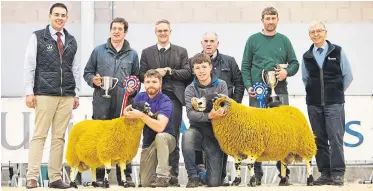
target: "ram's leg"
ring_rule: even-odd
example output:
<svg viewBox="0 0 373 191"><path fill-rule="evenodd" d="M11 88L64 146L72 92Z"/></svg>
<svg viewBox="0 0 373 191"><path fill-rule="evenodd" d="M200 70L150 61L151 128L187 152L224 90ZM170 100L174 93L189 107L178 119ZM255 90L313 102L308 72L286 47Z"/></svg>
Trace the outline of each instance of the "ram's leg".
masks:
<svg viewBox="0 0 373 191"><path fill-rule="evenodd" d="M304 160L306 161L306 165L307 179L307 186L313 186L313 180L314 182L313 174L313 170L311 165L311 161L309 160Z"/></svg>
<svg viewBox="0 0 373 191"><path fill-rule="evenodd" d="M126 179L125 173L126 167L126 163L125 161L121 161L119 165L120 166L121 176L121 180L122 178L121 182L121 186L125 187L126 188L132 186L129 184L128 183Z"/></svg>
<svg viewBox="0 0 373 191"><path fill-rule="evenodd" d="M289 179L286 175L286 167L284 162L282 160L281 162L281 179L279 185L280 186L288 186L290 185L289 180Z"/></svg>
<svg viewBox="0 0 373 191"><path fill-rule="evenodd" d="M71 167L70 178L71 181L70 184L71 187L78 188L76 182L76 177L78 170L77 168L73 167Z"/></svg>
<svg viewBox="0 0 373 191"><path fill-rule="evenodd" d="M233 186L237 186L240 185L241 181L240 173L241 169L241 159L236 157L235 156L234 160L236 172L236 176L234 180L231 185Z"/></svg>
<svg viewBox="0 0 373 191"><path fill-rule="evenodd" d="M98 184L96 176L96 168L91 168L92 182L84 182L83 185L84 187L91 186L95 187L99 187L102 185Z"/></svg>
<svg viewBox="0 0 373 191"><path fill-rule="evenodd" d="M248 162L248 167L250 178L248 185L248 186L253 187L257 186L256 185L257 180L256 179L254 171L254 164L256 160L256 158L252 156L248 156L247 160Z"/></svg>
<svg viewBox="0 0 373 191"><path fill-rule="evenodd" d="M105 175L103 183L103 187L105 188L109 188L109 182L108 180L111 169L111 162L111 161L104 164L105 166Z"/></svg>

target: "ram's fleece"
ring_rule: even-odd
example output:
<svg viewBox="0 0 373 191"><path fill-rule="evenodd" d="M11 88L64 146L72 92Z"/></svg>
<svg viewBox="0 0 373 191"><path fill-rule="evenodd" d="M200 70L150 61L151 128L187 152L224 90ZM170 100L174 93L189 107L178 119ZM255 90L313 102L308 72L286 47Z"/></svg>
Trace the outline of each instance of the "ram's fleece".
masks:
<svg viewBox="0 0 373 191"><path fill-rule="evenodd" d="M250 170L250 174L253 175L253 169L251 164L257 161L281 161L283 165L281 167L285 169L285 165L289 164L295 161L300 162L304 159L306 162L308 175L307 184L312 185L313 179L310 164L311 159L316 153L316 149L315 138L309 125L303 113L295 107L283 105L279 107L271 108L258 108L250 107L237 103L233 100L225 96L214 99L213 108L216 110L222 107L226 109L226 115L212 120L214 134L217 139L222 150L227 154L232 156L237 160L248 159ZM282 170L282 177L280 185L288 185L288 181L284 170ZM250 181L250 186L255 186L255 176ZM194 103L199 102L194 99ZM205 105L200 103L196 105Z"/></svg>
<svg viewBox="0 0 373 191"><path fill-rule="evenodd" d="M124 115L122 117L109 120L85 120L74 125L69 135L66 153L66 160L68 165L72 167L71 178L71 185L76 187L75 180L76 173L79 171L84 171L91 167L93 180L92 185L96 187L99 185L95 181L96 176L95 172L97 167L105 167L106 171L104 183L103 187L108 187L108 174L110 171L112 165L119 164L122 173L125 170L126 164L130 162L135 156L138 150L140 142L143 127L145 125L143 121L139 119L126 119ZM122 182L123 186L126 186L125 176L122 174Z"/></svg>

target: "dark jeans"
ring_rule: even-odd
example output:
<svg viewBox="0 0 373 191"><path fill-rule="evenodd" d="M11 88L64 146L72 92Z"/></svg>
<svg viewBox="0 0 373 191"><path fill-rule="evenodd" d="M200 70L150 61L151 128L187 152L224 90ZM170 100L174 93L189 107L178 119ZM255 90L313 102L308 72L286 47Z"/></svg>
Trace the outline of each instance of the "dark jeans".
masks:
<svg viewBox="0 0 373 191"><path fill-rule="evenodd" d="M345 171L344 153L343 144L343 139L345 131L345 117L344 104L331 104L333 105L319 106L314 106L310 105L307 107L308 111L309 118L312 128L313 132L316 137L317 152L316 156L316 160L319 172L325 175L340 176L344 175Z"/></svg>
<svg viewBox="0 0 373 191"><path fill-rule="evenodd" d="M254 172L256 177L260 179L263 177L263 173L262 162L255 162L254 165ZM289 105L289 99L287 94L278 94L279 98L283 105ZM255 98L250 97L249 104L252 107L259 107L259 103L257 99ZM278 170L280 173L281 175L281 162L279 161L277 161L276 166ZM286 176L289 176L290 172L290 171L286 166Z"/></svg>
<svg viewBox="0 0 373 191"><path fill-rule="evenodd" d="M169 159L169 163L171 167L170 171L171 175L177 178L179 174L179 169L180 151L179 140L180 136L180 132L182 117L182 105L178 99L174 96L169 96L173 104L172 116L169 122L173 128L175 135L176 142L176 146L173 152L170 154ZM163 92L167 95L169 93L166 91Z"/></svg>
<svg viewBox="0 0 373 191"><path fill-rule="evenodd" d="M193 128L190 128L182 134L182 152L184 159L185 165L186 171L187 169L188 178L194 177L198 178L197 167L195 163L196 157L196 151L203 151L205 155L206 163L206 184L210 187L216 187L221 185L222 177L221 179L222 174L223 162L224 154L220 148L218 141L213 137L204 136L197 130Z"/></svg>
<svg viewBox="0 0 373 191"><path fill-rule="evenodd" d="M196 157L196 159L195 164L197 165L201 164L205 164L205 161L203 159L204 155L203 157L203 152L201 151L195 151ZM222 171L222 175L221 177L223 181L226 177L227 173L226 169L227 163L228 155L224 153L223 164Z"/></svg>

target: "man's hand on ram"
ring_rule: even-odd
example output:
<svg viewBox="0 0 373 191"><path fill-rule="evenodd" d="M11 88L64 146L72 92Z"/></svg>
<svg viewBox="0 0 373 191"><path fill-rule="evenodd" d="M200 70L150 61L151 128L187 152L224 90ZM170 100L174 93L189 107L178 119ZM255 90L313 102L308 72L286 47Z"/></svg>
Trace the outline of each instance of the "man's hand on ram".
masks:
<svg viewBox="0 0 373 191"><path fill-rule="evenodd" d="M211 119L215 119L226 115L226 112L224 108L219 108L218 110L212 109L210 113L208 114L208 118Z"/></svg>
<svg viewBox="0 0 373 191"><path fill-rule="evenodd" d="M145 114L144 113L140 111L135 109L131 109L131 110L127 112L124 115L127 117L125 118L132 119L141 119L145 117L147 115Z"/></svg>
<svg viewBox="0 0 373 191"><path fill-rule="evenodd" d="M129 105L125 108L123 113L125 114L130 111L133 110L131 103L130 105Z"/></svg>

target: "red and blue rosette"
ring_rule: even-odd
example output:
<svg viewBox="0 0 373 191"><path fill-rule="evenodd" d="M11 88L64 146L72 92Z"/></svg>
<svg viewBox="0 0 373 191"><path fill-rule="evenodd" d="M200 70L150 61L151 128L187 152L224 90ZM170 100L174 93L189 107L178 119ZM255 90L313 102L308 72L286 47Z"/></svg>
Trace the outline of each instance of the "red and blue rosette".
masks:
<svg viewBox="0 0 373 191"><path fill-rule="evenodd" d="M127 90L128 86L129 87L136 90L137 92L140 88L141 84L139 79L135 76L129 76L124 79L123 87L124 85L124 95L122 105L121 112L121 116L123 116L123 112L125 108L127 105L129 94Z"/></svg>
<svg viewBox="0 0 373 191"><path fill-rule="evenodd" d="M256 98L257 99L259 103L259 107L262 108L266 108L265 100L266 96L268 93L268 88L266 84L262 82L258 82L254 84L253 87L254 93L255 91L257 95Z"/></svg>

